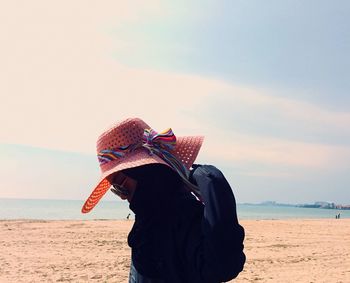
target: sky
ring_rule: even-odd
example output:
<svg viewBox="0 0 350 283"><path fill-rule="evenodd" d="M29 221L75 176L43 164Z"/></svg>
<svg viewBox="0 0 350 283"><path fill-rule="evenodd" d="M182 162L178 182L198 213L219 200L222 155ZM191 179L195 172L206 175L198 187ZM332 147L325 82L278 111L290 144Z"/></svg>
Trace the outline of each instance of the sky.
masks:
<svg viewBox="0 0 350 283"><path fill-rule="evenodd" d="M34 0L29 1L8 1L0 4L0 102L0 198L85 199L97 183L100 175L95 148L97 137L112 125L128 117L140 117L158 132L171 127L176 135L205 135L205 141L196 162L214 165L221 169L231 184L238 202L257 202L271 200L287 203L302 203L318 201L329 201L345 204L350 204L350 79L350 36L349 1L302 1L136 1L59 1L53 2ZM106 199L114 198L107 194Z"/></svg>

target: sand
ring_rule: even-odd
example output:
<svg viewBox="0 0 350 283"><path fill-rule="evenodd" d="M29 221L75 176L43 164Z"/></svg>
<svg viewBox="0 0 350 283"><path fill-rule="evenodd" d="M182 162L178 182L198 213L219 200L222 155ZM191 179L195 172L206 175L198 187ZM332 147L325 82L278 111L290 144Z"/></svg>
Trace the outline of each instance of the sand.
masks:
<svg viewBox="0 0 350 283"><path fill-rule="evenodd" d="M125 241L133 221L44 221L16 220L14 221L0 221L0 282L127 282L130 260L130 250ZM330 219L326 220L282 220L240 221L246 231L245 249L247 260L244 271L233 282L350 282L350 219Z"/></svg>

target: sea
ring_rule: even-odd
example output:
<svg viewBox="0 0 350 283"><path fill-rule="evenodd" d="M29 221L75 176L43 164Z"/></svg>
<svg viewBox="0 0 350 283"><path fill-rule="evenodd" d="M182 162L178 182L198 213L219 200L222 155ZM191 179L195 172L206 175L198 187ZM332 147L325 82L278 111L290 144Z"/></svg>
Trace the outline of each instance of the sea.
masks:
<svg viewBox="0 0 350 283"><path fill-rule="evenodd" d="M85 214L80 213L84 201L76 200L67 200L11 199L0 199L0 220L28 219L35 220L88 220L99 219L103 220L114 219L126 219L128 215L132 220L134 216L126 201L100 201L96 207L89 213ZM315 208L305 208L289 206L259 205L245 204L238 204L237 209L238 219L260 220L267 219L316 219L335 218L336 214L340 213L340 218L350 218L350 210L323 209Z"/></svg>

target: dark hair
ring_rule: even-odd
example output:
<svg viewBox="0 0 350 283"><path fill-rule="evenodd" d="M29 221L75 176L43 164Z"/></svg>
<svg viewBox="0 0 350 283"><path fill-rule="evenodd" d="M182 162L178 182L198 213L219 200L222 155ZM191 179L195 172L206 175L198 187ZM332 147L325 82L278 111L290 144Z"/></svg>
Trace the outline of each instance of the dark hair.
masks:
<svg viewBox="0 0 350 283"><path fill-rule="evenodd" d="M181 182L181 179L177 172L167 166L163 164L150 164L132 168L126 169L122 171L125 175L134 179L139 183L142 184L155 186L158 185L170 187L179 186Z"/></svg>
<svg viewBox="0 0 350 283"><path fill-rule="evenodd" d="M135 214L143 215L147 215L156 211L164 211L170 209L172 203L177 193L184 191L184 186L180 177L177 172L165 165L161 164L151 164L124 170L123 173L137 181L137 187L130 203L130 209L134 211Z"/></svg>

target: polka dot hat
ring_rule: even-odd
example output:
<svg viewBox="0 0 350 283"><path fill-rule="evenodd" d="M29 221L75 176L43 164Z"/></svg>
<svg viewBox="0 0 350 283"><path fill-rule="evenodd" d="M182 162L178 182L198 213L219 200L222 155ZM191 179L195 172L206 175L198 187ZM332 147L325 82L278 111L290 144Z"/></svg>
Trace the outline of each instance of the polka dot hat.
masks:
<svg viewBox="0 0 350 283"><path fill-rule="evenodd" d="M153 130L145 122L138 118L130 118L116 124L112 127L100 135L97 141L97 151L100 167L102 174L100 180L82 207L82 213L86 213L92 210L109 189L112 186L108 179L109 176L119 171L144 165L159 163L170 167L174 170L183 167L184 170L188 170L194 162L200 150L203 140L203 136L191 136L177 137L177 139L170 129L163 133L159 134ZM179 168L174 168L174 162L171 160L176 160L175 165Z"/></svg>

